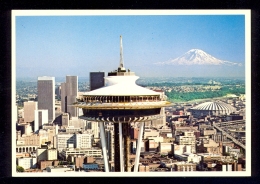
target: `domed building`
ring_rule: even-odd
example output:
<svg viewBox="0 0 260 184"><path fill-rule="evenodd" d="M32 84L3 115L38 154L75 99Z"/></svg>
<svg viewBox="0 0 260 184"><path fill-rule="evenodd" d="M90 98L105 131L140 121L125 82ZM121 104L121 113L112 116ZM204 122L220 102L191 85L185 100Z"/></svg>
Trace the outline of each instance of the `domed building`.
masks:
<svg viewBox="0 0 260 184"><path fill-rule="evenodd" d="M216 102L206 102L198 105L194 107L189 109L189 110L194 117L197 118L201 116L210 115L210 116L213 115L217 116L222 115L228 115L236 111L236 110L237 109L232 106L223 102L218 101Z"/></svg>

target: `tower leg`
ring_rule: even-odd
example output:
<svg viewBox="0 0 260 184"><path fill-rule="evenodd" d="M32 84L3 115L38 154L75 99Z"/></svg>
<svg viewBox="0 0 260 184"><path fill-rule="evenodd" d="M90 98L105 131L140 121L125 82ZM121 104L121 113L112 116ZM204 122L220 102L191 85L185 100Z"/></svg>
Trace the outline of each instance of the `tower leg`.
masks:
<svg viewBox="0 0 260 184"><path fill-rule="evenodd" d="M124 164L123 155L124 157L123 153L123 149L122 138L123 140L122 133L122 123L119 123L119 142L120 156L120 171L123 172L124 172Z"/></svg>
<svg viewBox="0 0 260 184"><path fill-rule="evenodd" d="M105 137L104 128L104 124L103 122L99 122L100 132L101 142L103 155L105 170L105 172L109 172L108 161L107 155L107 151Z"/></svg>
<svg viewBox="0 0 260 184"><path fill-rule="evenodd" d="M143 128L144 122L142 122L141 121L138 135L138 139L137 148L135 162L134 168L134 172L138 172L139 163L140 157L141 145L143 132Z"/></svg>
<svg viewBox="0 0 260 184"><path fill-rule="evenodd" d="M120 151L119 136L119 123L114 123L114 164L115 172L121 172L120 159Z"/></svg>

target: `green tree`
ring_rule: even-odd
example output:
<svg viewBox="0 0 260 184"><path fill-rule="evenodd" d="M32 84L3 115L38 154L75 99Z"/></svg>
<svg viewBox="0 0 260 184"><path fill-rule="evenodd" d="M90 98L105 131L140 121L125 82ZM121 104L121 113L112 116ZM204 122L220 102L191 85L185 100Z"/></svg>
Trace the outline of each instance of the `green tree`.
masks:
<svg viewBox="0 0 260 184"><path fill-rule="evenodd" d="M16 166L16 171L19 172L24 172L24 168L20 166Z"/></svg>

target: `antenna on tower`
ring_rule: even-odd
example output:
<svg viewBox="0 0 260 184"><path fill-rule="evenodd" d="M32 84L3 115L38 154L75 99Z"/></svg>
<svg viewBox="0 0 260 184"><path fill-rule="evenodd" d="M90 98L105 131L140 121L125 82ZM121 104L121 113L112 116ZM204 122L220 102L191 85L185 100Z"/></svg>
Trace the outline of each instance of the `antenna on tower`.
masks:
<svg viewBox="0 0 260 184"><path fill-rule="evenodd" d="M119 73L121 71L125 71L123 59L123 48L122 41L122 37L120 34L120 64L118 69Z"/></svg>

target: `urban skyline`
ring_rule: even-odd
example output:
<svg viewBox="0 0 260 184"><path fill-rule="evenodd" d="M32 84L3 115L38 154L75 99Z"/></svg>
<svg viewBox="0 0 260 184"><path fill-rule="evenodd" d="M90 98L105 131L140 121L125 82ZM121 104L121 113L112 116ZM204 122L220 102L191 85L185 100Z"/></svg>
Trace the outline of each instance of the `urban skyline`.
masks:
<svg viewBox="0 0 260 184"><path fill-rule="evenodd" d="M169 77L170 76L174 77L174 73L178 76L182 77L180 74L184 74L184 76L191 77L188 75L189 72L196 76L197 74L192 72L188 67L179 66L174 68L157 68L152 65L157 62L167 62L169 59L179 57L183 53L191 49L198 48L206 51L219 59L241 64L243 67L240 67L237 73L241 73L241 76L238 77L245 77L246 59L245 59L245 37L242 39L236 39L237 44L232 43L237 47L233 50L234 52L223 53L223 48L220 42L224 42L228 40L214 40L219 43L207 48L208 50L205 49L208 43L206 43L207 38L206 37L210 35L205 34L209 32L207 30L203 33L198 30L197 31L203 34L197 37L205 36L205 40L200 43L201 46L196 47L194 45L196 39L199 40L199 37L189 43L193 43L193 47L187 49L185 46L188 46L185 44L182 45L182 47L177 47L178 51L175 51L174 56L167 56L167 59L164 59L166 56L160 56L163 52L170 53L170 48L174 48L170 43L167 42L164 46L163 42L157 42L161 34L162 29L163 26L156 26L152 23L156 23L156 25L163 25L168 21L173 19L170 18L177 16L180 20L176 22L181 25L181 23L185 24L185 19L190 19L186 21L191 21L194 27L199 22L207 23L211 22L213 27L213 22L215 23L214 26L217 26L220 29L213 33L218 34L219 37L222 34L223 37L227 36L228 38L225 39L232 39L232 36L238 36L239 34L245 35L245 15L214 15L214 16L209 15L154 15L152 19L151 16L135 16L135 15L127 15L127 16L81 16L82 17L70 16L63 20L63 16L52 17L47 17L43 16L42 17L35 17L35 16L30 17L16 17L16 23L19 22L22 18L29 18L26 20L27 23L33 23L31 25L38 26L35 24L36 22L45 22L45 26L51 23L53 26L55 21L59 20L64 25L60 27L56 25L54 25L62 29L65 28L66 26L71 27L67 30L63 32L60 30L61 35L65 37L50 34L51 31L51 27L46 28L47 35L43 34L41 38L45 38L39 42L44 43L39 48L35 49L37 47L37 44L34 45L33 48L29 46L34 43L28 40L28 45L23 47L30 50L29 52L24 52L18 40L19 35L18 30L19 28L16 29L16 78L22 78L22 77L52 76L52 78L66 76L66 82L67 83L67 75L73 75L74 77L88 77L90 72L109 72L116 70L119 62L119 47L113 47L119 44L115 42L120 34L124 37L124 46L126 45L126 48L124 47L125 68L137 73L137 76L141 76L141 77ZM68 119L66 112L65 114L60 115L59 113L62 113L63 110L60 111L59 102L58 101L55 102L55 112L57 107L57 112L60 111L57 115L60 116L60 120L55 119L53 125L47 124L43 126L43 129L39 130L38 134L39 136L45 136L45 134L54 138L52 141L51 149L48 148L47 154L48 160L51 160L48 153L53 151L57 153L55 150L57 148L58 151L58 144L60 141L58 138L63 135L62 128L66 133L77 132L75 135L77 135L76 137L72 138L67 137L75 142L71 142L69 144L65 144L64 151L58 154L65 154L67 159L67 153L72 147L74 143L74 148L80 148L77 142L83 140L83 137L86 137L84 139L90 139L91 136L93 136L93 132L97 127L86 132L81 132L90 125L83 125L85 120L81 120L77 118L72 120ZM209 140L211 145L217 144L214 141L224 141L228 138L220 137L216 134L216 128L217 130L226 134L226 132L229 134L231 133L228 127L219 130L218 124L216 123L216 127L213 128L215 121L220 122L224 120L232 121L232 118L235 118L233 120L237 121L237 119L230 114L226 119L219 119L214 118L214 115L218 115L213 112L213 116L206 120L205 118L205 127L209 126L208 133L213 135L211 135ZM170 120L166 118L169 115L168 113L172 114L177 113L181 118L181 115L193 115L185 110L190 108L189 104L183 106L181 105L181 108L184 108L184 110L179 109L179 104L177 103L173 106L173 109L169 109L165 112L165 119L162 124L166 132L162 133L159 127L152 127L155 128L155 136L158 132L160 135L157 141L162 138L167 138L168 137L167 131L169 131L170 122L175 122L174 118ZM104 32L106 32L107 29L110 26L112 31L107 31L107 35L112 35L109 38L105 39L105 33L96 32L97 34L96 37L92 35L92 37L90 36L91 34L88 32L89 36L87 40L86 39L79 40L80 35L79 34L75 37L71 33L75 31L83 32L83 27L78 26L82 23L81 19L90 19L86 21L92 22L89 25L93 25L94 21L100 22L96 26L88 27L90 30L97 30L98 27L103 29ZM224 100L226 103L232 104L238 109L239 121L235 122L234 128L236 126L245 126L245 99L244 96L236 97L233 101L228 100L228 99ZM16 152L20 152L22 155L24 148L25 150L30 148L26 147L26 140L24 144L22 141L30 138L26 138L32 136L28 131L30 131L30 127L26 125L25 128L26 131L25 136L22 136L22 132L25 130L20 129L16 132L17 143ZM172 130L172 136L177 144L181 146L183 143L180 141L181 136L189 136L191 143L188 144L195 144L194 140L196 139L202 141L202 147L199 145L198 150L193 150L192 153L195 153L204 147L204 142L203 139L197 139L200 134L197 135L198 131L196 129L193 136L193 133L176 134ZM144 27L148 28L147 26L149 25L154 28L157 27L157 32L156 29L148 29L148 34L141 39L142 30L138 34L134 34L126 28L133 27L137 28ZM127 34L126 35L130 35L131 38L125 38L124 33L120 33L115 38L115 27L107 24L111 24L113 21L115 24L122 24L123 29ZM41 163L39 159L44 160L45 157L38 157L38 152L40 153L41 149L44 151L45 148L42 146L49 138L40 138L41 144L36 151L37 164ZM167 150L171 143L173 145L173 143L159 142L156 143L159 145L158 150L160 154L164 153L161 149L165 149L167 147ZM193 71L194 69L200 73L208 73L206 72L208 68L206 67L197 66L196 67L192 66ZM181 166L182 163L175 163L174 171L180 171L184 166ZM181 126L192 125L192 118L180 120L185 122L184 125ZM141 170L147 172L143 159L141 162L143 165L139 167L139 173ZM183 154L181 152L177 153L178 148L174 146L170 148L173 155L174 152L177 151L176 154ZM23 114L21 115L21 119L18 119L17 123L19 124L19 126L24 126L22 119L24 118ZM187 166L188 172L190 167L191 171L194 171L194 169L197 169L194 164ZM225 169L222 165L222 170L231 171L231 166L227 164ZM78 46L83 44L86 41L85 45L89 50L85 51L80 50L84 47ZM221 34L220 28L224 28L219 25L224 26L226 24L227 32L222 30ZM98 149L97 155L101 154L99 153L98 145L96 141L95 146L92 149ZM30 73L30 76L20 75L21 73L26 70L27 72L22 73ZM36 29L36 34L31 34L32 38L37 40L36 37L33 37L39 33ZM106 131L110 132L110 124L106 125ZM145 22L145 24L139 27L135 23L140 23ZM161 37L163 41L169 41L169 38ZM234 52L239 50L243 50L243 52L239 52L240 53L235 55ZM200 129L200 126L198 128L203 137L205 133ZM96 43L92 46L88 45L90 43L88 39L92 40L91 43ZM22 61L27 56L29 63ZM155 45L159 46L161 50L155 50ZM150 146L155 144L155 142L147 142ZM231 30L230 21L235 24L232 25L234 27ZM81 56L90 62L83 62L84 59L80 58ZM244 58L244 60L239 62L237 58ZM56 120L61 121L58 128ZM41 58L49 59L50 61L43 61ZM198 121L195 119L194 123L199 122L200 117L198 116ZM94 144L88 141L84 145ZM227 151L221 148L221 154ZM226 44L226 49L233 44ZM170 176L166 174L160 173L161 176ZM29 52L33 50L33 55L31 57ZM175 130L179 125L174 123ZM43 27L39 27L37 29L43 31ZM42 19L35 22L32 19ZM29 26L25 24L22 25L23 28ZM213 29L208 27L209 24L205 24L208 29ZM220 147L216 148L220 154ZM145 147L142 147L142 150L147 149L146 145ZM247 155L250 154L250 150L247 150ZM163 161L168 164L172 164L165 160ZM168 26L172 31L174 27ZM66 41L63 38L67 37L69 39ZM185 149L189 150L189 146L186 146ZM69 52L70 49L77 52ZM231 145L225 145L225 149ZM56 159L58 155L51 157ZM193 37L191 35L186 36L189 38ZM80 134L78 134L79 128L81 129ZM213 51L218 52L218 54L214 54ZM162 75L163 73L168 73L168 75ZM52 40L49 45L48 40ZM237 77L229 75L227 77ZM48 18L51 18L53 20L49 21ZM231 146L230 149L237 147ZM112 52L109 52L109 49L112 49ZM38 62L32 62L32 59ZM100 68L105 68L103 70L99 70ZM247 126L247 132L250 126ZM25 37L22 36L20 41ZM221 76L226 77L223 73ZM227 174L222 172L221 175ZM167 31L171 31L164 27ZM228 70L222 72L227 73ZM42 165L38 165L41 169ZM234 29L237 34L234 34ZM214 69L207 72L212 72ZM32 132L34 137L35 132ZM251 171L247 168L246 171ZM72 21L74 25L71 26ZM101 25L108 25L103 27ZM238 27L242 29L235 29ZM215 129L213 133L212 128ZM183 33L184 36L187 32ZM39 67L42 71L38 70ZM64 128L63 123L66 125ZM48 167L47 170L52 168ZM172 37L171 39L177 39ZM55 52L55 48L58 52ZM103 53L102 51L108 51ZM148 63L147 60L151 60ZM56 127L52 126L56 124ZM241 170L242 166L239 166ZM196 175L199 176L196 171ZM194 106L196 103L191 105ZM240 122L242 117L243 120ZM66 46L62 48L61 46ZM138 57L137 62L136 57ZM48 68L43 67L48 66ZM85 133L90 135L85 135ZM18 159L19 164L20 159ZM60 48L57 47L60 45ZM126 53L125 50L128 50ZM76 59L73 61L73 58ZM173 73L170 72L173 70ZM176 112L173 110L176 109ZM165 22L161 20L165 20ZM202 48L204 44L204 48ZM219 50L215 48L219 48ZM91 55L91 51L93 54ZM151 74L147 76L147 74ZM247 98L247 102L249 99ZM168 127L164 127L164 126L168 126ZM135 132L133 136L135 136ZM212 152L214 156L214 152ZM177 158L177 156L173 156ZM243 165L243 169L245 169Z"/></svg>
<svg viewBox="0 0 260 184"><path fill-rule="evenodd" d="M136 72L137 75L143 77L155 77L155 70L157 76L182 76L194 77L200 75L204 77L210 76L245 77L245 67L246 63L245 52L246 41L245 32L245 16L240 14L220 15L133 15L102 16L99 16L16 16L16 77L51 76L59 77L67 75L76 75L80 77L87 77L89 72L98 71L105 72L109 72L113 70L117 67L119 53L118 44L118 35L122 35L124 39L125 61L125 67ZM242 64L242 67L221 67L220 69L216 66L212 67L196 66L195 68L190 66L159 67L153 63L168 61L178 57L191 49L200 49L219 59ZM194 72L194 70L202 70L205 72ZM226 72L219 74L221 69ZM108 66L107 67L107 63L112 63Z"/></svg>

